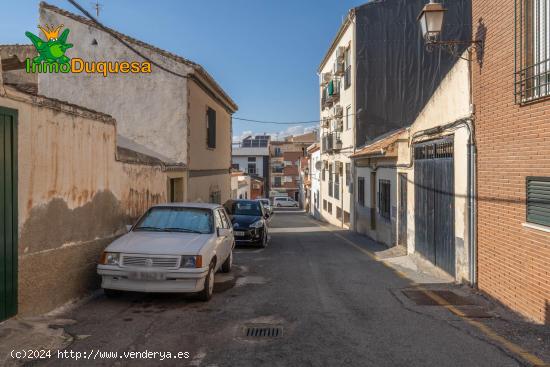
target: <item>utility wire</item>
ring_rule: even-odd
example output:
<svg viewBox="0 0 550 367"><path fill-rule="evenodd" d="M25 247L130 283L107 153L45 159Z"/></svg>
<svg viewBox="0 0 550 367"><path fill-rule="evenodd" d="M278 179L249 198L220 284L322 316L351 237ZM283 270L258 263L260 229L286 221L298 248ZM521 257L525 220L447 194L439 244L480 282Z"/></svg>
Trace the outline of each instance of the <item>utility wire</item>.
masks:
<svg viewBox="0 0 550 367"><path fill-rule="evenodd" d="M109 34L118 41L142 58L158 68L166 72L181 78L190 78L186 75L184 75L169 69L152 60L131 45L116 33L101 23L83 7L74 0L66 0L99 27L101 29ZM288 122L265 121L245 118L233 117L234 120L236 120L261 124L290 125L295 125L315 123L319 123L323 120L298 121Z"/></svg>
<svg viewBox="0 0 550 367"><path fill-rule="evenodd" d="M175 76L183 78L188 78L188 76L179 73L171 70L163 66L152 60L131 45L110 29L105 26L96 19L90 13L74 0L66 0L75 7L94 23L101 29L108 33L118 41L124 45L129 49L145 60L149 62L153 65L162 70Z"/></svg>

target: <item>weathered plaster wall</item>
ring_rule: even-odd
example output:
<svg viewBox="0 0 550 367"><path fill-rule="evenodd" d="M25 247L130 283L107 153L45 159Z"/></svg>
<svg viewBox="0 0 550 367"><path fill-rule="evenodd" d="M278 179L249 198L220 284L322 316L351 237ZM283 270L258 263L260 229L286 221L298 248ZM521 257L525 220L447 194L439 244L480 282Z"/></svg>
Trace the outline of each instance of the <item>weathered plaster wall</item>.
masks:
<svg viewBox="0 0 550 367"><path fill-rule="evenodd" d="M47 100L22 94L7 87L10 98L0 97L0 105L18 110L18 135L19 275L19 313L24 315L46 312L98 285L98 279L95 273L95 264L102 249L113 239L124 232L124 225L130 223L150 205L166 200L166 176L160 167L121 163L115 160L115 122L109 117ZM41 105L47 104L50 108Z"/></svg>
<svg viewBox="0 0 550 367"><path fill-rule="evenodd" d="M358 195L356 192L355 199L356 231L360 233L365 234L379 242L383 243L389 247L396 245L397 236L396 231L397 195L397 173L395 168L378 168L376 171L375 194L375 198L379 198L379 180L388 180L390 183L390 192L391 214L389 220L380 216L378 199L372 201L370 189L371 187L371 174L374 170L369 167L356 167L356 177L360 177L364 178L365 186L365 206L359 205L357 201ZM373 231L371 228L371 208L375 208L375 213L376 227ZM385 162L379 162L380 165L387 165L393 163L390 159ZM356 179L355 188L359 187Z"/></svg>
<svg viewBox="0 0 550 367"><path fill-rule="evenodd" d="M188 201L195 202L211 202L210 198L210 194L216 191L220 191L221 195L221 205L231 198L231 188L230 175L225 173L220 174L211 174L206 176L192 177L190 176L188 180Z"/></svg>
<svg viewBox="0 0 550 367"><path fill-rule="evenodd" d="M438 126L445 125L470 116L470 98L468 62L464 60L459 60L443 80L438 88L410 128L410 137L418 132ZM469 133L466 127L463 126L457 129L447 131L437 136L431 136L427 139L431 139L454 134L454 162L455 220L456 274L453 274L457 280L469 280L469 257L467 225L468 218L467 193L467 173L468 165L467 154ZM415 249L415 198L414 165L410 169L400 168L398 172L407 173L408 182L407 193L407 245L409 253L413 253ZM400 143L398 164L407 164L411 162L410 145L406 142Z"/></svg>
<svg viewBox="0 0 550 367"><path fill-rule="evenodd" d="M118 133L178 162L187 164L187 80L161 70L153 65L151 74L111 74L106 77L100 74L74 73L62 74L40 74L38 78L38 88L40 94L66 101L110 114L117 120ZM89 61L142 61L144 60L114 38L110 34L47 9L40 7L40 24L62 24L70 30L68 41L75 46L66 52L69 58L77 57ZM160 55L143 46L132 44L135 48L148 57L174 72L185 75L192 69L188 66L165 56Z"/></svg>

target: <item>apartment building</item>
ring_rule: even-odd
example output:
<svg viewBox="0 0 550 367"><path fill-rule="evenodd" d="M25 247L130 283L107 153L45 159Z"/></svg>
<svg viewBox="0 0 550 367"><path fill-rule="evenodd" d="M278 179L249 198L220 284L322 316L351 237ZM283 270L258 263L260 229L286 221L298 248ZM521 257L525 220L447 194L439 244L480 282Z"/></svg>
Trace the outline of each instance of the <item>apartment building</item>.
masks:
<svg viewBox="0 0 550 367"><path fill-rule="evenodd" d="M271 141L270 148L270 162L271 184L270 197L281 194L285 194L297 201L300 199L300 179L299 168L300 158L307 156L307 148L317 140L317 132L313 131L305 134L287 137L282 141Z"/></svg>
<svg viewBox="0 0 550 367"><path fill-rule="evenodd" d="M474 25L473 34L484 42L479 63L473 64L473 94L475 106L478 153L477 166L478 204L478 285L481 290L529 318L541 323L550 324L550 160L550 37L550 2L546 0L516 0L510 1L472 0L473 18L480 21Z"/></svg>
<svg viewBox="0 0 550 367"><path fill-rule="evenodd" d="M355 28L355 11L351 10L343 23L330 47L318 68L320 79L320 115L321 119L320 132L322 166L321 171L320 192L321 208L320 213L322 218L330 223L346 228L350 227L352 210L351 161L349 157L355 150L356 117L355 96L355 66L353 61L356 57Z"/></svg>
<svg viewBox="0 0 550 367"><path fill-rule="evenodd" d="M261 197L267 197L270 189L270 176L269 164L270 154L269 147L271 139L269 135L247 136L241 142L234 144L232 152L232 168L234 169L243 171L256 179L256 182L259 178L262 182Z"/></svg>

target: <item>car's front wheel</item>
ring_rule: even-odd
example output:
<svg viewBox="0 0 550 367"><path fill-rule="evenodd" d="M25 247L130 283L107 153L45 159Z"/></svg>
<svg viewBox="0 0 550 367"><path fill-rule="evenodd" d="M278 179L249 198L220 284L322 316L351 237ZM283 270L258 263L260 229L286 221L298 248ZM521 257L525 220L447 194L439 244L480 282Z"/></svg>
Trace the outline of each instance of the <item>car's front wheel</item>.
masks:
<svg viewBox="0 0 550 367"><path fill-rule="evenodd" d="M214 265L213 261L210 265L207 276L206 277L204 282L204 286L203 290L198 293L198 299L201 301L205 302L210 300L212 296L213 292L214 284Z"/></svg>
<svg viewBox="0 0 550 367"><path fill-rule="evenodd" d="M264 227L262 241L261 239L260 246L262 248L266 248L268 244L268 237L267 232Z"/></svg>
<svg viewBox="0 0 550 367"><path fill-rule="evenodd" d="M225 261L222 265L221 270L224 273L228 273L230 272L232 268L233 256L233 252L231 249L230 253Z"/></svg>
<svg viewBox="0 0 550 367"><path fill-rule="evenodd" d="M113 298L117 297L121 295L121 291L116 290L112 289L103 289L105 296L109 298Z"/></svg>

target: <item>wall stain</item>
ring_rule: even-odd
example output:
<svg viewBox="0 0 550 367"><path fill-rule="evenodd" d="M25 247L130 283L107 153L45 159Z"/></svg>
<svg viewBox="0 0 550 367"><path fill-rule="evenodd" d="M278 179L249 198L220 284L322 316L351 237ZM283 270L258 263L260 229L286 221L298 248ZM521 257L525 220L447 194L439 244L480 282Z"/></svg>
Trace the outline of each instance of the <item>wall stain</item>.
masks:
<svg viewBox="0 0 550 367"><path fill-rule="evenodd" d="M57 248L67 243L82 242L112 236L123 228L129 219L124 209L111 191L100 191L93 197L91 201L82 206L72 209L68 207L66 202L60 198L55 198L47 204L35 207L30 212L29 217L23 226L20 238L20 248L28 248L28 253Z"/></svg>

